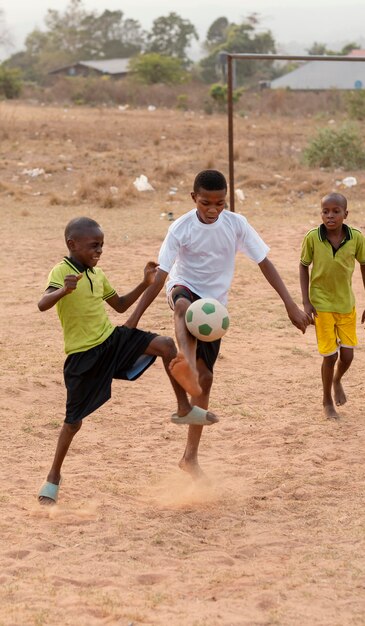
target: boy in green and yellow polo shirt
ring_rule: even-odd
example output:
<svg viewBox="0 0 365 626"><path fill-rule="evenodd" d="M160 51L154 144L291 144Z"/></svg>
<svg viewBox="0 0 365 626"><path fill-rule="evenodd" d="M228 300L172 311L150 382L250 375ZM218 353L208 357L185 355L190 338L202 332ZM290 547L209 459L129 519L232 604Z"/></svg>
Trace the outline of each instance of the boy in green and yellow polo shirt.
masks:
<svg viewBox="0 0 365 626"><path fill-rule="evenodd" d="M340 406L347 402L341 379L350 366L353 359L354 348L357 344L355 299L351 284L356 260L360 263L363 282L365 287L365 238L360 231L343 223L348 214L346 197L339 193L331 193L322 198L321 207L322 225L308 232L303 241L300 262L300 280L304 309L311 317L315 325L319 352L324 357L322 365L323 403L325 417L336 420L339 416L334 405ZM362 324L365 320L365 309L361 317ZM312 271L309 279L309 267L312 263ZM332 397L332 385L334 394L334 401Z"/></svg>
<svg viewBox="0 0 365 626"><path fill-rule="evenodd" d="M38 304L39 310L44 311L55 306L62 326L67 357L64 366L64 378L67 391L66 417L60 433L52 466L38 496L41 504L51 504L57 501L61 474L61 467L74 435L80 429L83 419L111 398L112 379L136 380L160 355L175 393L178 407L177 414L184 418L186 424L210 425L218 421L214 414L198 407L190 405L185 391L170 374L169 364L178 354L173 339L137 329L111 324L105 309L105 302L119 313L124 313L141 295L154 280L157 268L157 263L148 262L144 270L144 279L128 294L119 297L101 269L96 267L102 252L105 237L98 223L89 218L83 217L71 220L65 230L65 241L70 254L50 271L46 290Z"/></svg>

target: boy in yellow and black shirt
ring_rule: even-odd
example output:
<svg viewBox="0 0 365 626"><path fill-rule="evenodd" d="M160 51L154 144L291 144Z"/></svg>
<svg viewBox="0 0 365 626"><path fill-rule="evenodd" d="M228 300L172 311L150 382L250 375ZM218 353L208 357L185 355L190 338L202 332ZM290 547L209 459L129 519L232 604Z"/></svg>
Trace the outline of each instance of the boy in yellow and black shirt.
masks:
<svg viewBox="0 0 365 626"><path fill-rule="evenodd" d="M46 289L38 305L40 310L45 311L55 306L63 329L65 349L67 356L64 366L64 378L67 391L66 417L60 433L52 466L38 496L41 504L51 504L57 501L60 482L61 467L74 435L80 429L83 419L111 398L112 379L136 380L160 355L177 398L177 414L186 419L183 423L209 425L219 421L214 414L198 407L190 405L185 391L170 374L169 365L178 353L173 339L127 326L116 326L109 320L105 308L105 302L119 313L124 313L140 296L154 280L157 268L157 263L148 262L144 270L144 279L131 292L119 297L101 269L96 267L102 253L105 236L98 223L87 217L73 219L65 228L65 240L70 254L50 271Z"/></svg>
<svg viewBox="0 0 365 626"><path fill-rule="evenodd" d="M343 223L348 214L346 197L339 193L330 193L321 200L321 214L323 223L318 227L308 232L303 241L300 262L300 280L304 309L311 317L315 325L319 352L324 357L322 365L323 403L325 417L336 420L339 416L334 405L341 406L347 401L342 385L341 379L350 366L353 359L354 348L357 344L355 299L352 287L352 277L356 260L360 263L363 281L365 287L365 238L360 231ZM362 324L365 320L365 309L361 317ZM309 279L309 267L312 263L312 271ZM332 397L332 385L334 394L334 401Z"/></svg>

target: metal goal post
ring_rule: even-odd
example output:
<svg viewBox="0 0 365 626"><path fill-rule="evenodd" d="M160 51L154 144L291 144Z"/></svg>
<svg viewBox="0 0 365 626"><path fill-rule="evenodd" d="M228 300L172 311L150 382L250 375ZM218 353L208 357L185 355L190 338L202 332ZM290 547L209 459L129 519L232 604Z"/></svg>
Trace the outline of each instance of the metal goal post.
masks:
<svg viewBox="0 0 365 626"><path fill-rule="evenodd" d="M332 62L336 61L347 62L365 62L365 56L319 55L306 55L302 56L294 55L265 54L232 53L224 52L220 52L220 58L226 62L227 82L227 101L228 123L228 149L229 171L229 189L230 209L233 213L235 210L234 169L234 139L233 116L233 101L234 79L233 62L236 60L266 60L305 61L319 61Z"/></svg>

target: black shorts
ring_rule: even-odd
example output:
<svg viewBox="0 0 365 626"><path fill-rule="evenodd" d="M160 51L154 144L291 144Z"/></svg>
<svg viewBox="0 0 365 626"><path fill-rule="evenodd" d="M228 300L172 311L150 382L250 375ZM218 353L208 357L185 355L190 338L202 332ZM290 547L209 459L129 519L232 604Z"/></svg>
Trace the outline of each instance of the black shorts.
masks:
<svg viewBox="0 0 365 626"><path fill-rule="evenodd" d="M213 372L214 365L218 357L221 341L221 339L209 342L203 342L198 339L197 342L196 359L202 359L210 371ZM202 298L190 290L190 289L183 285L175 285L169 293L168 299L170 306L174 305L179 298L187 298L191 303Z"/></svg>
<svg viewBox="0 0 365 626"><path fill-rule="evenodd" d="M156 360L156 356L144 355L145 351L151 342L158 335L137 329L131 329L124 326L118 326L108 338L101 344L84 352L72 354L67 357L64 364L64 379L67 391L65 423L76 423L97 409L111 397L111 387L113 379L135 380Z"/></svg>

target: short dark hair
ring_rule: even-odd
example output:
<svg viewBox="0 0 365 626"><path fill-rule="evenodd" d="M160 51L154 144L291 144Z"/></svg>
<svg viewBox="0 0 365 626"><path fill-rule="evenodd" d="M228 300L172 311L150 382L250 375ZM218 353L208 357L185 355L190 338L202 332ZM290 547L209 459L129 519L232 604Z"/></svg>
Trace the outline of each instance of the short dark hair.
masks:
<svg viewBox="0 0 365 626"><path fill-rule="evenodd" d="M347 208L347 199L343 194L336 192L332 192L328 194L327 194L322 198L321 203L322 204L324 200L330 199L334 200L336 202L340 205L346 210Z"/></svg>
<svg viewBox="0 0 365 626"><path fill-rule="evenodd" d="M99 224L94 220L90 218L86 217L79 217L71 220L67 225L65 229L65 237L66 245L68 240L73 238L77 238L84 235L87 230L98 228L101 228Z"/></svg>
<svg viewBox="0 0 365 626"><path fill-rule="evenodd" d="M227 182L223 174L216 170L210 169L199 172L195 178L194 183L193 189L194 193L198 193L200 189L204 189L210 191L227 190Z"/></svg>

